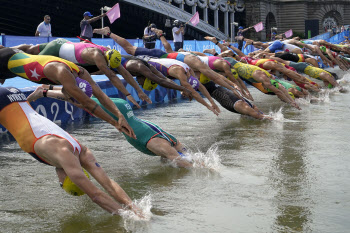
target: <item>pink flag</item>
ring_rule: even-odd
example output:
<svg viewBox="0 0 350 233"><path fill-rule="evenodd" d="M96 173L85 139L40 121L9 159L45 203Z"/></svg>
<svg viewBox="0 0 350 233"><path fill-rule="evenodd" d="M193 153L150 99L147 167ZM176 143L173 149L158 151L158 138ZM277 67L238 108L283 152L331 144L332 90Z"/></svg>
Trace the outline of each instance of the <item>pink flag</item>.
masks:
<svg viewBox="0 0 350 233"><path fill-rule="evenodd" d="M117 4L113 6L110 10L106 12L106 14L108 17L111 24L117 19L120 18L120 12L119 3L117 3Z"/></svg>
<svg viewBox="0 0 350 233"><path fill-rule="evenodd" d="M264 27L263 28L263 23L261 22L257 23L259 24L254 25L254 30L255 28L256 32L262 31Z"/></svg>
<svg viewBox="0 0 350 233"><path fill-rule="evenodd" d="M198 10L194 15L189 21L191 22L193 26L196 26L199 22L199 15Z"/></svg>
<svg viewBox="0 0 350 233"><path fill-rule="evenodd" d="M289 30L284 33L286 37L287 38L291 37L293 34L293 32L291 28L290 30Z"/></svg>

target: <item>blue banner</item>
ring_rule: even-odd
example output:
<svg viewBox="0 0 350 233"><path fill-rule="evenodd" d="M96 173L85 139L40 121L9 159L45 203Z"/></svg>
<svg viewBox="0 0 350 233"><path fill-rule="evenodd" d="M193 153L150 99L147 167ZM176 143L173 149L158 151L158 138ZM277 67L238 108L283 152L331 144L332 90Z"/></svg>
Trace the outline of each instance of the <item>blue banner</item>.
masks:
<svg viewBox="0 0 350 233"><path fill-rule="evenodd" d="M70 38L62 37L49 37L49 42L50 42L59 38L65 39L72 42L77 43L75 42L80 42L80 39L76 37L68 37Z"/></svg>
<svg viewBox="0 0 350 233"><path fill-rule="evenodd" d="M349 37L349 31L344 31L344 32L336 34L336 35L327 40L329 42L334 44L338 44L344 41L345 40L344 36L345 36Z"/></svg>
<svg viewBox="0 0 350 233"><path fill-rule="evenodd" d="M321 34L317 36L311 38L308 40L326 40L330 38L331 37L331 33L330 32L326 32L328 33Z"/></svg>
<svg viewBox="0 0 350 233"><path fill-rule="evenodd" d="M4 42L5 42L4 46L9 47L10 47L22 44L29 44L34 45L43 43L47 43L49 41L49 37L39 37L21 36L12 36L6 35L5 38Z"/></svg>

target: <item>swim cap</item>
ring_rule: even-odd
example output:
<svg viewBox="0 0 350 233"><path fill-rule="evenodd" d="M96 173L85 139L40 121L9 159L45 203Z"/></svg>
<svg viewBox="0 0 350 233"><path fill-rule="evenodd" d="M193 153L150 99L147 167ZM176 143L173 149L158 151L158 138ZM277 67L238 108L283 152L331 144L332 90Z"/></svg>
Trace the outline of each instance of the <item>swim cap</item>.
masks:
<svg viewBox="0 0 350 233"><path fill-rule="evenodd" d="M324 46L320 46L320 50L323 52L326 52L326 47Z"/></svg>
<svg viewBox="0 0 350 233"><path fill-rule="evenodd" d="M238 29L243 29L243 26L239 26Z"/></svg>
<svg viewBox="0 0 350 233"><path fill-rule="evenodd" d="M80 196L85 194L76 184L75 185L67 175L62 185L62 188L69 194L75 196ZM90 177L86 170L84 168L83 170L84 174L90 179Z"/></svg>
<svg viewBox="0 0 350 233"><path fill-rule="evenodd" d="M192 76L191 75L188 79L188 83L192 86L193 89L197 90L199 85L199 80L196 78Z"/></svg>
<svg viewBox="0 0 350 233"><path fill-rule="evenodd" d="M203 84L205 84L211 81L208 77L201 73L200 76L200 80L199 81Z"/></svg>
<svg viewBox="0 0 350 233"><path fill-rule="evenodd" d="M288 94L293 98L291 99L295 99L295 97L293 93L292 92L288 92Z"/></svg>
<svg viewBox="0 0 350 233"><path fill-rule="evenodd" d="M277 88L279 87L279 83L275 80L271 79L270 82L271 84Z"/></svg>
<svg viewBox="0 0 350 233"><path fill-rule="evenodd" d="M236 70L235 69L231 69L232 74L233 74L235 79L238 79L239 77L239 76Z"/></svg>
<svg viewBox="0 0 350 233"><path fill-rule="evenodd" d="M155 89L158 85L158 84L151 80L147 78L145 78L143 86L142 86L144 90L151 91Z"/></svg>
<svg viewBox="0 0 350 233"><path fill-rule="evenodd" d="M110 49L112 50L108 50L105 54L106 54L106 56L108 63L108 67L113 68L117 68L121 63L121 55L117 50L113 49Z"/></svg>
<svg viewBox="0 0 350 233"><path fill-rule="evenodd" d="M91 97L93 92L92 89L92 87L89 82L85 80L78 77L76 78L77 86L89 97Z"/></svg>

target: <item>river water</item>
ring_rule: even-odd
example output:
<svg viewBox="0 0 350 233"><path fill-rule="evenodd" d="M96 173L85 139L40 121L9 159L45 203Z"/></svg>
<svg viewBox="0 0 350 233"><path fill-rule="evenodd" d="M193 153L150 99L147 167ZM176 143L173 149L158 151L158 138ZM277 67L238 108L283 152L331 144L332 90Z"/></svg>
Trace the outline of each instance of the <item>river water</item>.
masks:
<svg viewBox="0 0 350 233"><path fill-rule="evenodd" d="M190 170L178 168L160 162L159 158L141 154L124 140L123 136L109 125L101 121L95 121L70 127L66 129L83 144L89 147L110 176L120 184L125 190L147 213L148 221L136 221L126 213L126 217L112 216L90 201L87 196L77 197L69 196L60 188L53 168L39 163L20 150L19 146L2 134L0 164L0 232L65 232L69 233L82 232L150 232L154 233L175 232L328 232L350 232L350 198L350 94L331 93L322 95L320 102L311 104L306 101L299 101L302 111L297 110L285 105L274 96L270 96L251 90L256 100L255 104L263 111L271 114L277 120L271 121L260 121L230 113L222 108L222 113L217 117L195 101L177 103L173 102L134 111L138 117L154 122L175 136L190 149L192 156L206 168L198 167ZM346 79L350 81L350 75L346 75Z"/></svg>

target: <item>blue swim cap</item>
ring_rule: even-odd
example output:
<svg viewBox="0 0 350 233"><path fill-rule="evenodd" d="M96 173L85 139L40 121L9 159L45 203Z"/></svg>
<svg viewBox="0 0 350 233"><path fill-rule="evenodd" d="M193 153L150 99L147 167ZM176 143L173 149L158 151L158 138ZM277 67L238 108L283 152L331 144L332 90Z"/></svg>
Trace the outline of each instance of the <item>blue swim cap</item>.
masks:
<svg viewBox="0 0 350 233"><path fill-rule="evenodd" d="M243 29L243 26L239 26L238 30L239 29Z"/></svg>

